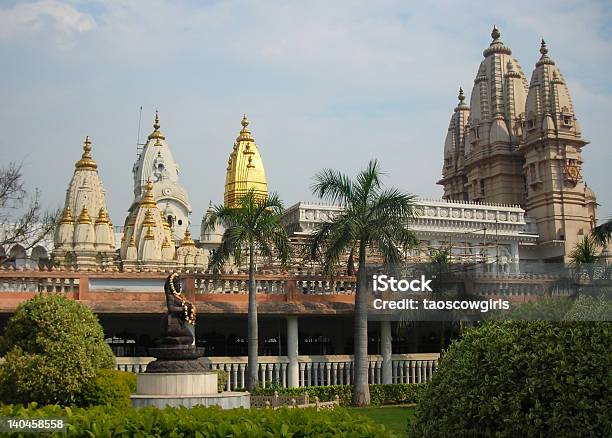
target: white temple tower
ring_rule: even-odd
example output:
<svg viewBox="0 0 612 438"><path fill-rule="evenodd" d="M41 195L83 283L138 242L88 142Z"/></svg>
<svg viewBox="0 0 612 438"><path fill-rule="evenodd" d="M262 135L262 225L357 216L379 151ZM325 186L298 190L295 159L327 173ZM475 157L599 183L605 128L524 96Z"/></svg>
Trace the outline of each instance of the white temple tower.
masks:
<svg viewBox="0 0 612 438"><path fill-rule="evenodd" d="M148 181L153 182L153 196L159 209L164 215L170 227L173 241L177 243L183 238L189 225L189 217L192 210L186 191L179 185L179 167L174 159L165 137L160 130L160 122L158 113L156 112L155 121L153 125L154 131L148 136L148 140L133 166L134 188L134 201L129 211L134 210L137 206Z"/></svg>

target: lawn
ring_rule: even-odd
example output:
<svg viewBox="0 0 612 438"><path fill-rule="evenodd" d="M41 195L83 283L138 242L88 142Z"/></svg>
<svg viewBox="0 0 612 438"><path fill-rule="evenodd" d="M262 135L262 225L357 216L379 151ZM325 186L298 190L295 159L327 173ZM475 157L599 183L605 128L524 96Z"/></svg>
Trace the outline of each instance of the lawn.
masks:
<svg viewBox="0 0 612 438"><path fill-rule="evenodd" d="M408 420L413 418L415 413L416 405L410 405L381 406L362 408L350 408L350 413L357 413L368 417L376 422L384 425L390 430L403 436L405 433L407 426Z"/></svg>

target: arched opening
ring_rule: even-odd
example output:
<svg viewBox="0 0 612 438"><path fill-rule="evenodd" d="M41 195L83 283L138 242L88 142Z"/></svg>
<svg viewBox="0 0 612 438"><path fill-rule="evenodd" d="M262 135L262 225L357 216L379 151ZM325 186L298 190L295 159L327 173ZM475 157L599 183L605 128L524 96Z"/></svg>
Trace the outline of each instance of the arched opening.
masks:
<svg viewBox="0 0 612 438"><path fill-rule="evenodd" d="M18 244L12 247L9 252L8 257L6 262L10 266L17 268L27 267L28 263L28 259L27 254L25 248Z"/></svg>
<svg viewBox="0 0 612 438"><path fill-rule="evenodd" d="M33 263L41 269L50 267L50 260L49 255L47 249L42 246L38 245L32 250L31 257Z"/></svg>

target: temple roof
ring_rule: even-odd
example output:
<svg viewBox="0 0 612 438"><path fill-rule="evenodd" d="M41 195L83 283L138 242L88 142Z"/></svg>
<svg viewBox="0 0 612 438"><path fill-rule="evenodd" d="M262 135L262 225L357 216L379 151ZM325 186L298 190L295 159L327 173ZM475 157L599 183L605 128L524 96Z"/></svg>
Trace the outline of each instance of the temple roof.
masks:
<svg viewBox="0 0 612 438"><path fill-rule="evenodd" d="M467 124L470 112L469 111L469 106L464 102L465 96L462 88L460 88L458 98L459 102L454 111L450 121L444 148L444 157L449 158L456 157L456 154L463 154L465 128Z"/></svg>
<svg viewBox="0 0 612 438"><path fill-rule="evenodd" d="M485 58L480 65L475 79L470 101L470 126L471 132L470 143L474 145L490 144L499 141L510 141L513 136L516 143L521 135L517 118L525 113L525 103L528 90L527 81L519 63L512 55L511 49L502 42L500 31L494 26L491 36L493 40L483 54ZM483 129L478 129L481 125Z"/></svg>
<svg viewBox="0 0 612 438"><path fill-rule="evenodd" d="M577 138L581 137L580 126L575 115L573 104L567 84L560 70L553 60L549 57L546 42L542 39L540 49L540 57L532 74L526 103L527 139L549 136L563 135L568 137Z"/></svg>
<svg viewBox="0 0 612 438"><path fill-rule="evenodd" d="M224 196L224 202L226 206L233 206L237 204L238 199L252 189L259 199L268 197L267 184L263 162L253 137L248 127L249 122L245 114L241 122L242 128L234 144L233 149L228 160Z"/></svg>

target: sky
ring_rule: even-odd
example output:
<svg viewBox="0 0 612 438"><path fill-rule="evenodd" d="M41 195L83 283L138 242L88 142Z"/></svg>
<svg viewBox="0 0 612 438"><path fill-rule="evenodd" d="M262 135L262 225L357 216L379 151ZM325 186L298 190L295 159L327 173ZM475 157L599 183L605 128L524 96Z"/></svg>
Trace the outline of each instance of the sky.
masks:
<svg viewBox="0 0 612 438"><path fill-rule="evenodd" d="M209 202L222 203L226 164L245 112L264 162L270 191L277 192L287 207L297 202L317 200L310 192L313 175L323 168L335 168L352 175L376 157L386 173L385 183L426 198L440 198L443 144L460 85L469 94L493 24L501 30L503 42L512 49L529 80L539 54L540 38L546 38L550 54L565 75L584 136L590 143L583 151L585 179L598 196L600 220L612 216L612 191L608 187L611 160L609 130L612 111L612 3L595 1L532 1L507 3L438 1L290 1L36 0L0 2L0 131L0 163L21 162L28 187L41 189L45 207L60 208L85 136L90 134L112 221L121 225L133 198L132 166L136 157L139 111L142 105L141 142L151 132L155 109L159 110L163 132L181 169L180 184L187 190L193 207L192 226L198 225Z"/></svg>

